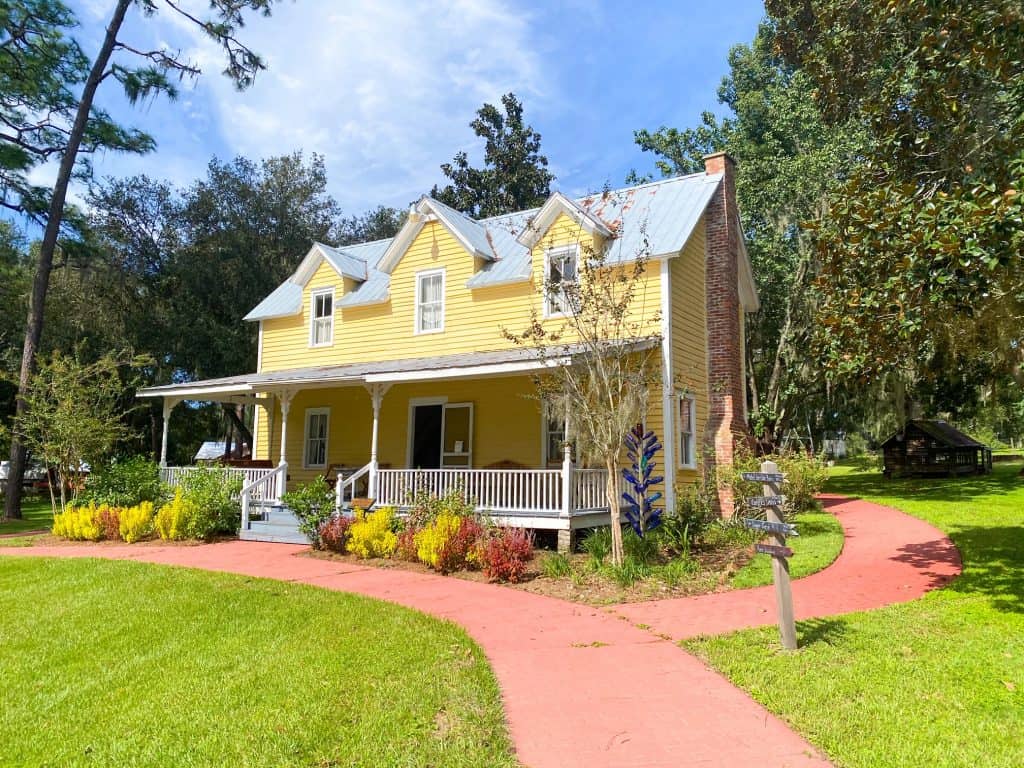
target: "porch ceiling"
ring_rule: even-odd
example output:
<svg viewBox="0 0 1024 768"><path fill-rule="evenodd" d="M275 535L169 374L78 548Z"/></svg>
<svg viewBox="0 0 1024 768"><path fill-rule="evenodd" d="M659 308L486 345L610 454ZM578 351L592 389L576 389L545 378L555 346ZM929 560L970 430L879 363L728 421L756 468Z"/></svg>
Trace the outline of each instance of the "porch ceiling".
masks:
<svg viewBox="0 0 1024 768"><path fill-rule="evenodd" d="M369 383L393 383L478 377L515 375L569 362L572 357L585 351L583 345L568 345L543 355L535 349L520 349L452 354L427 358L418 358L293 369L226 377L145 388L137 393L139 397L166 397L180 399L236 401L240 397L284 389L296 389ZM658 339L652 338L631 344L639 350L658 343Z"/></svg>

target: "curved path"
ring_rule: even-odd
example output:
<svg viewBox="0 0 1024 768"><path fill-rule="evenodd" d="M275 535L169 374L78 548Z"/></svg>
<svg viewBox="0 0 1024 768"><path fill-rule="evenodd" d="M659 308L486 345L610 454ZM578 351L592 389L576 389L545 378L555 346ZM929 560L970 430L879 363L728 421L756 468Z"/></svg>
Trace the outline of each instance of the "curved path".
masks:
<svg viewBox="0 0 1024 768"><path fill-rule="evenodd" d="M666 639L773 623L772 591L757 589L601 609L587 607L508 588L450 578L296 556L306 547L234 541L199 546L43 546L0 550L0 554L43 556L98 556L186 566L301 582L393 601L461 624L484 649L499 681L512 740L522 763L533 768L640 768L702 766L777 768L830 765L815 748L725 679ZM824 571L795 583L794 598L800 616L831 615L913 599L959 573L960 557L950 542L932 526L891 509L863 501L825 500L847 530L847 543L837 562ZM656 634L633 625L648 624Z"/></svg>

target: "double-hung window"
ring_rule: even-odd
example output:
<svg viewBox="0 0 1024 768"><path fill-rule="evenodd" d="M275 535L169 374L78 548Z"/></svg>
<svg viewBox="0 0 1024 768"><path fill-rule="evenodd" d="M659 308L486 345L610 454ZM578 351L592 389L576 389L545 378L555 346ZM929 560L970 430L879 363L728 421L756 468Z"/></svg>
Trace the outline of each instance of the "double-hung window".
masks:
<svg viewBox="0 0 1024 768"><path fill-rule="evenodd" d="M415 308L416 324L415 329L416 333L434 333L444 331L444 270L431 270L418 273L416 277L416 297Z"/></svg>
<svg viewBox="0 0 1024 768"><path fill-rule="evenodd" d="M312 408L306 410L303 467L311 469L326 468L329 427L329 408Z"/></svg>
<svg viewBox="0 0 1024 768"><path fill-rule="evenodd" d="M327 346L333 344L334 294L334 289L325 289L311 292L311 313L310 346Z"/></svg>
<svg viewBox="0 0 1024 768"><path fill-rule="evenodd" d="M570 309L570 304L578 282L578 248L574 245L564 247L547 250L545 257L545 288L546 292L545 315L550 316L565 315Z"/></svg>
<svg viewBox="0 0 1024 768"><path fill-rule="evenodd" d="M679 393L677 397L678 403L678 462L681 467L696 468L696 408L694 399L691 395Z"/></svg>

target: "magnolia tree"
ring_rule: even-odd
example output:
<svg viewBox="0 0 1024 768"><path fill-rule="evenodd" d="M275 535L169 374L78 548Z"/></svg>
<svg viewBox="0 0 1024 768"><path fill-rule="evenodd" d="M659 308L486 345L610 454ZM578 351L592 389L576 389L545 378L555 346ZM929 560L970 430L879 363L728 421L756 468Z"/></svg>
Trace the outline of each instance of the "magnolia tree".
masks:
<svg viewBox="0 0 1024 768"><path fill-rule="evenodd" d="M614 239L596 244L580 230L577 234L578 264L559 270L556 276L547 275L543 287L543 300L549 308L559 310L557 317L546 317L534 307L528 328L517 334L504 329L505 336L518 345L534 349L544 363L545 373L535 378L538 395L553 413L567 413L566 427L576 445L578 456L607 468L606 498L611 515L612 559L617 566L623 562L622 529L617 480L627 434L646 417L650 389L661 384L660 345L660 311L645 312L640 297L646 278L650 255L646 247L634 254L622 254Z"/></svg>
<svg viewBox="0 0 1024 768"><path fill-rule="evenodd" d="M42 361L35 375L30 379L25 395L29 408L16 417L15 432L35 458L43 462L57 473L59 497L50 483L51 503L55 514L59 506L61 511L77 496L83 471L86 466L96 467L111 451L119 440L127 436L122 405L125 388L120 376L121 362L109 355L86 365L72 356L55 353L50 359Z"/></svg>

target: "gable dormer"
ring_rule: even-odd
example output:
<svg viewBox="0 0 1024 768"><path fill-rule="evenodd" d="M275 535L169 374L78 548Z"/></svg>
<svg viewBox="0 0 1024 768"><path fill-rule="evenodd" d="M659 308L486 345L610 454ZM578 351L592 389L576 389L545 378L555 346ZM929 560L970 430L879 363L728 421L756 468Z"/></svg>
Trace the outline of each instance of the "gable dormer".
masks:
<svg viewBox="0 0 1024 768"><path fill-rule="evenodd" d="M426 225L437 221L464 248L467 253L483 262L496 261L497 256L484 226L476 221L432 198L423 196L412 208L406 222L386 250L378 265L378 269L390 275Z"/></svg>
<svg viewBox="0 0 1024 768"><path fill-rule="evenodd" d="M610 239L613 234L612 230L599 218L588 210L559 192L554 192L545 203L529 221L517 238L518 242L528 249L533 250L561 217L565 216L583 231L593 238Z"/></svg>

